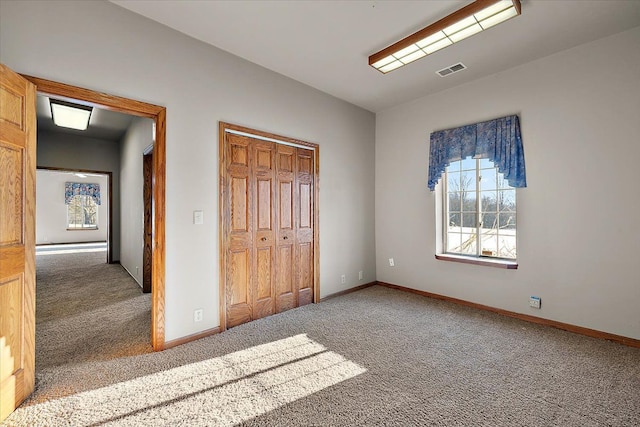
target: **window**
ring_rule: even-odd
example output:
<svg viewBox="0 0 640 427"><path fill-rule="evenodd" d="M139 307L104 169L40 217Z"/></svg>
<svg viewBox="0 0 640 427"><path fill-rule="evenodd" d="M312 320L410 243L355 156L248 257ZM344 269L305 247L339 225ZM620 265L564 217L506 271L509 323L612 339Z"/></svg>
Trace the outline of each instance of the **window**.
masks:
<svg viewBox="0 0 640 427"><path fill-rule="evenodd" d="M74 195L67 205L67 215L68 229L98 229L98 206L92 196L88 195Z"/></svg>
<svg viewBox="0 0 640 427"><path fill-rule="evenodd" d="M516 189L510 186L491 160L467 158L453 162L446 168L443 181L444 210L443 215L444 248L446 253L474 257L488 257L516 260Z"/></svg>

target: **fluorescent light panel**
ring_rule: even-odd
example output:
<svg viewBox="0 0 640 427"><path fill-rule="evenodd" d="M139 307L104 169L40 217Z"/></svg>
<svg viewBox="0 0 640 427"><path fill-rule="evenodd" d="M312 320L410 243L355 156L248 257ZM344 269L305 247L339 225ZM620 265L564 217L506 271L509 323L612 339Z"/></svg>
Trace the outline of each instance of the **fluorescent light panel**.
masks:
<svg viewBox="0 0 640 427"><path fill-rule="evenodd" d="M88 126L92 111L92 107L81 105L59 100L49 99L53 121L57 126L80 130L86 130Z"/></svg>
<svg viewBox="0 0 640 427"><path fill-rule="evenodd" d="M369 64L383 73L387 73L453 44L516 16L520 15L521 11L520 0L478 0L470 4L429 26L374 54L369 57Z"/></svg>

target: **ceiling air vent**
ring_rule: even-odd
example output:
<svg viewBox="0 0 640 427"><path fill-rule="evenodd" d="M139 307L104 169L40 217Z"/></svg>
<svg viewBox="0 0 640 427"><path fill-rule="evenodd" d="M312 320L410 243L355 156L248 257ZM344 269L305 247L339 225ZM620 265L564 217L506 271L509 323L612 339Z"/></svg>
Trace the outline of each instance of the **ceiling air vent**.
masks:
<svg viewBox="0 0 640 427"><path fill-rule="evenodd" d="M460 63L458 63L453 65L435 72L442 77L444 77L457 72L463 70L467 68L464 64Z"/></svg>

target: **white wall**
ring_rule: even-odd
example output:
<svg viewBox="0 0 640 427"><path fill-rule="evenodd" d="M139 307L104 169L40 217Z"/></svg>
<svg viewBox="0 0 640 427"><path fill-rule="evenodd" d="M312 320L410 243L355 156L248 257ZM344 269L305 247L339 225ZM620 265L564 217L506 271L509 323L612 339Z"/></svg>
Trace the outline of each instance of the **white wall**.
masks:
<svg viewBox="0 0 640 427"><path fill-rule="evenodd" d="M376 114L376 247L378 280L638 339L640 335L640 274L637 267L640 250L640 228L637 223L640 210L640 142L640 27L583 45L459 87L411 102ZM427 190L429 135L433 131L508 115L520 114L529 188L517 190L518 228L518 270L506 270L434 260L436 233L435 219L436 195ZM542 297L542 310L529 309L527 302L530 294ZM396 267L388 267L389 257L395 257Z"/></svg>
<svg viewBox="0 0 640 427"><path fill-rule="evenodd" d="M67 172L43 170L38 170L36 176L36 244L53 244L57 243L107 241L108 219L108 181L107 176L88 176L83 178ZM98 208L98 230L67 230L67 207L64 197L66 182L96 183L100 185L101 195L101 204Z"/></svg>
<svg viewBox="0 0 640 427"><path fill-rule="evenodd" d="M113 261L118 261L120 254L120 210L119 193L120 189L119 178L119 142L93 138L88 138L78 135L59 132L42 131L37 134L37 166L61 168L71 170L88 170L112 173L112 227L113 251L112 255ZM3 55L0 59L5 65L4 54L0 44L0 51Z"/></svg>
<svg viewBox="0 0 640 427"><path fill-rule="evenodd" d="M145 118L135 118L120 143L120 204L121 208L120 215L121 224L120 237L120 263L140 285L142 285L143 261L144 227L143 172L143 150L153 143L153 120Z"/></svg>
<svg viewBox="0 0 640 427"><path fill-rule="evenodd" d="M225 121L320 144L320 275L322 296L375 280L374 197L374 162L375 116L371 113L176 32L108 2L47 1L20 2L4 1L0 3L0 60L15 71L156 104L167 106L166 283L166 339L171 340L219 325L218 172L218 121ZM204 225L193 226L191 213L197 209L204 211ZM196 325L193 321L193 310L204 308L204 320ZM347 274L347 285L340 285L340 274ZM358 282L357 273L364 270L364 280Z"/></svg>

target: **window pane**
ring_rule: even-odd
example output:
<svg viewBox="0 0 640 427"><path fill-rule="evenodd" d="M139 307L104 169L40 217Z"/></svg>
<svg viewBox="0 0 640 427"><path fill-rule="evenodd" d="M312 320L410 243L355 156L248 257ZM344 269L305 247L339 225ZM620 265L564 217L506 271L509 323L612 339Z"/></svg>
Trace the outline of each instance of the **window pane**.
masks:
<svg viewBox="0 0 640 427"><path fill-rule="evenodd" d="M481 244L481 255L488 256L497 256L497 230L493 229L482 229L481 237L482 235Z"/></svg>
<svg viewBox="0 0 640 427"><path fill-rule="evenodd" d="M499 241L498 256L505 258L516 258L516 235L515 230L505 233L501 231Z"/></svg>
<svg viewBox="0 0 640 427"><path fill-rule="evenodd" d="M452 227L460 227L461 223L461 214L459 213L450 213L449 216L449 229Z"/></svg>
<svg viewBox="0 0 640 427"><path fill-rule="evenodd" d="M501 189L510 189L514 187L509 186L508 181L504 179L504 175L502 173L498 172L497 173L498 188Z"/></svg>
<svg viewBox="0 0 640 427"><path fill-rule="evenodd" d="M506 211L515 212L516 208L516 195L515 190L505 190L499 192L499 196L500 200L499 209L501 211Z"/></svg>
<svg viewBox="0 0 640 427"><path fill-rule="evenodd" d="M454 233L451 232L447 233L447 250L448 252L452 252L459 253L461 241L461 235L458 233Z"/></svg>
<svg viewBox="0 0 640 427"><path fill-rule="evenodd" d="M513 213L500 213L499 216L499 226L501 230L504 229L508 229L515 230L516 228L516 215Z"/></svg>
<svg viewBox="0 0 640 427"><path fill-rule="evenodd" d="M481 192L481 212L497 212L497 192Z"/></svg>
<svg viewBox="0 0 640 427"><path fill-rule="evenodd" d="M480 159L480 168L483 169L494 169L495 167L495 165L491 160L487 159Z"/></svg>
<svg viewBox="0 0 640 427"><path fill-rule="evenodd" d="M463 162L462 163L461 170L466 171L470 170L475 172L476 168L476 160L471 158L472 157L468 157L461 161Z"/></svg>
<svg viewBox="0 0 640 427"><path fill-rule="evenodd" d="M456 162L451 162L449 166L446 168L447 172L455 172L460 170L461 166L461 161L454 161Z"/></svg>
<svg viewBox="0 0 640 427"><path fill-rule="evenodd" d="M477 243L476 234L465 234L461 234L462 240L460 253L470 255L476 255L477 251L477 246L476 248Z"/></svg>
<svg viewBox="0 0 640 427"><path fill-rule="evenodd" d="M460 173L458 172L454 172L452 173L447 173L447 190L448 192L452 192L459 191L460 187Z"/></svg>
<svg viewBox="0 0 640 427"><path fill-rule="evenodd" d="M493 169L481 170L481 187L480 189L485 191L488 190L495 190L497 187L497 182L496 180L497 176L497 172L495 168Z"/></svg>
<svg viewBox="0 0 640 427"><path fill-rule="evenodd" d="M456 190L463 191L463 190L468 191L476 191L476 174L475 170L471 171L462 171L460 175L459 186Z"/></svg>
<svg viewBox="0 0 640 427"><path fill-rule="evenodd" d="M481 224L481 228L486 229L494 229L498 227L497 218L497 214L495 213L490 212L486 212L482 214Z"/></svg>
<svg viewBox="0 0 640 427"><path fill-rule="evenodd" d="M462 226L465 228L469 228L473 229L476 228L476 214L475 212L469 213L466 212L462 214ZM471 232L474 230L463 230L467 232Z"/></svg>
<svg viewBox="0 0 640 427"><path fill-rule="evenodd" d="M459 192L453 192L448 194L449 204L448 208L450 212L459 212L461 209L461 204L460 202L461 196Z"/></svg>
<svg viewBox="0 0 640 427"><path fill-rule="evenodd" d="M462 205L462 211L471 212L476 212L476 195L475 191L466 191L461 193Z"/></svg>

